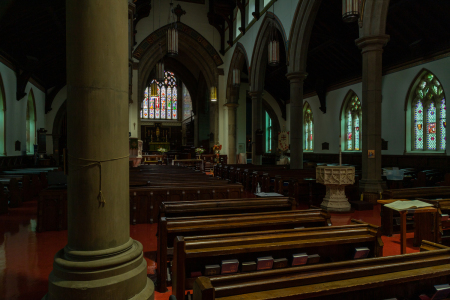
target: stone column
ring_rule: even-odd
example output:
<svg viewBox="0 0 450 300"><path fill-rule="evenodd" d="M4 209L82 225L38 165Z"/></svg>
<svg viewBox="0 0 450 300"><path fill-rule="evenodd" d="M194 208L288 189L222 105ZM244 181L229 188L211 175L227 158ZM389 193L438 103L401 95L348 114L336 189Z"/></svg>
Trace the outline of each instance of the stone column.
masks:
<svg viewBox="0 0 450 300"><path fill-rule="evenodd" d="M262 155L256 155L256 130L263 130L262 125L262 93L257 91L249 92L252 99L252 164L258 165L262 165Z"/></svg>
<svg viewBox="0 0 450 300"><path fill-rule="evenodd" d="M143 247L140 243L131 239L129 235L129 185L128 140L128 63L127 22L128 6L125 0L110 0L107 4L102 0L66 0L67 38L67 75L68 95L67 100L69 161L68 190L68 244L55 255L53 269L49 277L49 289L46 299L154 299L154 286L147 276L147 264L143 256Z"/></svg>
<svg viewBox="0 0 450 300"><path fill-rule="evenodd" d="M382 91L382 56L383 48L390 38L384 34L383 36L374 36L364 37L356 40L356 44L362 51L363 66L362 75L362 170L362 179L359 183L361 191L378 193L383 191L384 183L381 179L381 113ZM375 154L373 158L368 158L368 150L375 150Z"/></svg>
<svg viewBox="0 0 450 300"><path fill-rule="evenodd" d="M238 105L237 103L226 103L225 105L228 109L228 127L227 125L228 131L228 164L235 164L236 162L236 113Z"/></svg>
<svg viewBox="0 0 450 300"><path fill-rule="evenodd" d="M303 169L303 82L307 75L306 73L302 72L297 72L293 73L289 73L286 75L288 80L290 81L290 135L290 169Z"/></svg>

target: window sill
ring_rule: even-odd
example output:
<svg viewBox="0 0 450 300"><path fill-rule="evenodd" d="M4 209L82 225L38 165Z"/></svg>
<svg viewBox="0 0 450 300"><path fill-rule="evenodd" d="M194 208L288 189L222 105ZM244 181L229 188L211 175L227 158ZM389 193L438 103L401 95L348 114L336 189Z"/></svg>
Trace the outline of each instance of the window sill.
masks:
<svg viewBox="0 0 450 300"><path fill-rule="evenodd" d="M446 155L446 151L407 151L403 154L408 155L422 155L439 156L444 156Z"/></svg>
<svg viewBox="0 0 450 300"><path fill-rule="evenodd" d="M362 150L343 150L345 151L340 151L343 153L362 153Z"/></svg>

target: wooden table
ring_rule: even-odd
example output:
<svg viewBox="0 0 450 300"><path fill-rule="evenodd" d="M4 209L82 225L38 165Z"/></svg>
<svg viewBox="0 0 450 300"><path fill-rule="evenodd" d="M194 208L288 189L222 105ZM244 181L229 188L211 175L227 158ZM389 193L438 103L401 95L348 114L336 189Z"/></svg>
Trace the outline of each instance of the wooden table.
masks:
<svg viewBox="0 0 450 300"><path fill-rule="evenodd" d="M406 214L409 212L413 212L414 214L421 213L431 213L435 214L437 213L437 209L433 207L426 207L424 208L410 209L399 211L398 211L400 215L401 220L400 229L400 236L401 254L406 254ZM384 205L384 204L388 204L397 201L410 201L406 199L390 199L388 200L378 200L377 202Z"/></svg>

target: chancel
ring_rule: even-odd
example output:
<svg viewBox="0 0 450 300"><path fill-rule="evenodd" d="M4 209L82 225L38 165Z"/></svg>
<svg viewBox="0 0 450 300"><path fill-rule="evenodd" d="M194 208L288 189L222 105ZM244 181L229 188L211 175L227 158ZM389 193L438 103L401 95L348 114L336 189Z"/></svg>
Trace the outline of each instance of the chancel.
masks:
<svg viewBox="0 0 450 300"><path fill-rule="evenodd" d="M47 0L43 1L2 0L0 12L0 298L13 300L132 299L182 300L245 299L443 299L450 295L450 155L447 147L446 96L450 87L450 2L446 0L235 0Z"/></svg>

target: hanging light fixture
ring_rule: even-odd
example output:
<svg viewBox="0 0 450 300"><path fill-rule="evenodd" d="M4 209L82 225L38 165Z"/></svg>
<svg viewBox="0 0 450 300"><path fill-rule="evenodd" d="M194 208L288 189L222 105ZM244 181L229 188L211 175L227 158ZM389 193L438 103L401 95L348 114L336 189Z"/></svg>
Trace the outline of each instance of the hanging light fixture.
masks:
<svg viewBox="0 0 450 300"><path fill-rule="evenodd" d="M270 32L268 46L268 64L271 66L278 66L280 61L279 43L278 38L278 37L275 26L275 18L274 7L275 5L273 3L273 14L270 26Z"/></svg>
<svg viewBox="0 0 450 300"><path fill-rule="evenodd" d="M240 70L238 69L233 69L232 74L232 83L234 87L238 87L240 84Z"/></svg>
<svg viewBox="0 0 450 300"><path fill-rule="evenodd" d="M165 77L164 70L164 62L163 57L161 60L157 62L156 67L156 72L155 76L158 81L163 81Z"/></svg>
<svg viewBox="0 0 450 300"><path fill-rule="evenodd" d="M357 21L359 19L360 15L360 4L361 0L343 0L342 5L342 17L343 21L348 23Z"/></svg>
<svg viewBox="0 0 450 300"><path fill-rule="evenodd" d="M170 4L169 19L169 27L167 31L167 39L168 53L166 53L170 56L174 56L178 55L178 35L176 19L175 18L173 8L173 2L172 0Z"/></svg>
<svg viewBox="0 0 450 300"><path fill-rule="evenodd" d="M217 100L217 87L213 86L212 88L211 86L211 91L210 98L212 102L216 102Z"/></svg>

